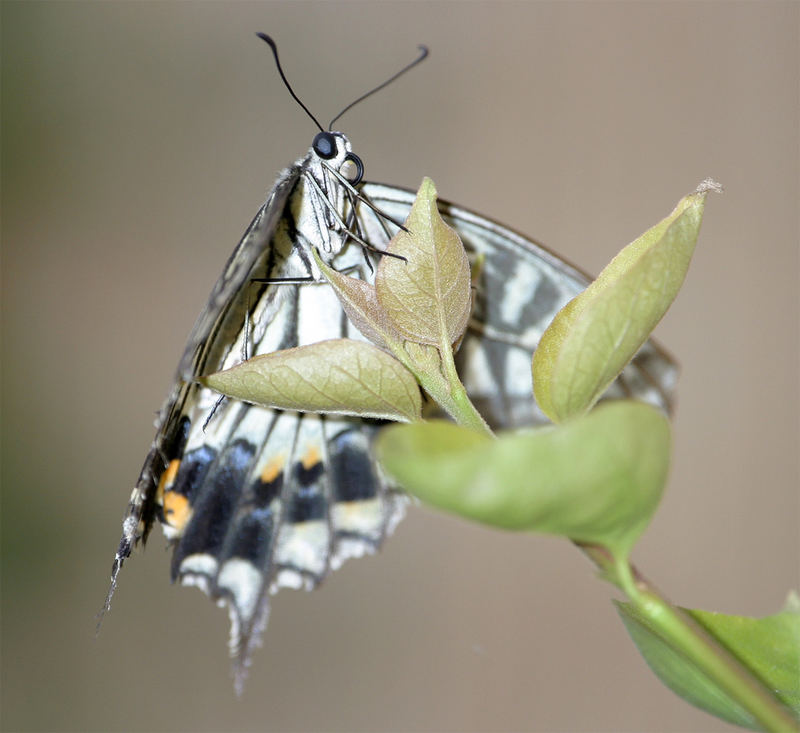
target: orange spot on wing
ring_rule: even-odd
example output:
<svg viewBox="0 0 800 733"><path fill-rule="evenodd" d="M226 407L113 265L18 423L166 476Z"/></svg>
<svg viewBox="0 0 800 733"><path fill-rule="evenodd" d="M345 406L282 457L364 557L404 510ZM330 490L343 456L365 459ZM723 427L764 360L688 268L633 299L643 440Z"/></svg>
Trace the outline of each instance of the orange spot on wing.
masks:
<svg viewBox="0 0 800 733"><path fill-rule="evenodd" d="M166 523L177 530L182 531L185 527L191 517L192 509L187 497L176 492L168 491L164 497L164 516Z"/></svg>
<svg viewBox="0 0 800 733"><path fill-rule="evenodd" d="M180 459L173 459L169 464L167 468L161 476L157 490L156 499L158 503L163 504L165 493L170 491L171 488L174 483L181 461Z"/></svg>
<svg viewBox="0 0 800 733"><path fill-rule="evenodd" d="M264 483L271 483L282 473L285 463L283 455L278 455L271 458L267 463L261 473L260 479Z"/></svg>
<svg viewBox="0 0 800 733"><path fill-rule="evenodd" d="M302 464L304 469L308 470L321 461L320 451L318 445L312 445L307 450L302 459Z"/></svg>

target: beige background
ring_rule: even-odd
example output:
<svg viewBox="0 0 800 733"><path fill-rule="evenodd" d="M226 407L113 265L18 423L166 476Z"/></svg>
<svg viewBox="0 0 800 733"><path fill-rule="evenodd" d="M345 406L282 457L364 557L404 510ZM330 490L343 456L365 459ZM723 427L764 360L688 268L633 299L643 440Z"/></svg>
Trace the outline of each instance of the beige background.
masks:
<svg viewBox="0 0 800 733"><path fill-rule="evenodd" d="M632 647L589 563L563 540L498 533L415 507L378 557L349 563L315 594L280 593L244 700L236 702L227 676L227 616L192 590L171 587L161 533L125 568L114 606L98 640L93 636L125 503L152 436L152 414L162 401L189 328L234 244L281 168L306 151L315 130L284 90L257 29L277 37L287 72L301 97L324 120L413 57L417 43L429 43L432 56L421 68L345 116L341 125L366 163L368 178L411 187L430 174L442 195L530 234L593 273L709 174L725 184L726 194L710 198L693 270L657 336L683 363L672 478L660 512L636 551L636 561L672 598L684 605L752 615L775 613L798 578L798 3L711 3L574 4L492 3L73 4L2 3L3 260L2 726L6 730L147 731L413 730L710 731L730 728L676 699L658 683Z"/></svg>

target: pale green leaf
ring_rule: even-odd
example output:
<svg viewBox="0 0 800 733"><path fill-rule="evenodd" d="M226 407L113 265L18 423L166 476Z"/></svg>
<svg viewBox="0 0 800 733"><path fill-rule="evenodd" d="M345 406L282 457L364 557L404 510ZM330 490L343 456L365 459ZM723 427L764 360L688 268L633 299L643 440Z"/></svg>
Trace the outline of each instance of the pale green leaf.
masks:
<svg viewBox="0 0 800 733"><path fill-rule="evenodd" d="M687 610L689 614L756 676L800 719L800 615L796 602L777 614L762 618L734 616L698 610ZM625 625L634 642L647 663L663 683L688 702L734 724L754 729L760 729L754 718L657 632L632 604L616 602L616 606Z"/></svg>
<svg viewBox="0 0 800 733"><path fill-rule="evenodd" d="M623 401L605 404L590 414L559 426L503 434L496 440L444 421L386 428L378 439L377 453L385 470L411 493L430 504L461 516L501 528L536 531L565 536L577 541L603 545L619 556L625 555L646 526L659 501L667 474L670 446L669 424L660 412L642 403Z"/></svg>
<svg viewBox="0 0 800 733"><path fill-rule="evenodd" d="M685 277L697 239L707 191L719 189L718 185L707 180L692 194L682 199L670 215L621 251L590 286L562 309L542 336L533 360L534 395L543 412L555 422L583 413L594 404L627 363L631 360L673 301Z"/></svg>
<svg viewBox="0 0 800 733"><path fill-rule="evenodd" d="M424 178L405 225L408 231L398 231L387 250L398 257L383 257L378 267L375 282L378 300L397 330L408 340L439 346L443 344L451 345L460 339L466 328L471 306L470 268L466 253L456 232L443 222L437 207L435 186L430 179Z"/></svg>
<svg viewBox="0 0 800 733"><path fill-rule="evenodd" d="M334 339L254 357L227 370L199 379L200 383L231 397L274 408L326 413L342 414L402 421L419 420L421 409L421 398L417 382L408 370L393 357L371 344L347 339Z"/></svg>

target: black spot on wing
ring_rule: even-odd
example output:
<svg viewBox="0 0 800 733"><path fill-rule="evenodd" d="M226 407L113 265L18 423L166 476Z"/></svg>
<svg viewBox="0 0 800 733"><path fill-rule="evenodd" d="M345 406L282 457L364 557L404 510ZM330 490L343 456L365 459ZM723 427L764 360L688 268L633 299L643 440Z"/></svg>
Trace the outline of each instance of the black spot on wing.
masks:
<svg viewBox="0 0 800 733"><path fill-rule="evenodd" d="M187 453L183 458L173 486L171 490L188 498L192 503L195 499L198 491L205 481L208 473L217 456L217 451L210 446L204 445Z"/></svg>
<svg viewBox="0 0 800 733"><path fill-rule="evenodd" d="M325 467L322 461L318 460L306 468L302 463L297 463L293 469L294 489L288 501L286 517L288 522L293 523L326 519L328 502L324 492L323 479Z"/></svg>
<svg viewBox="0 0 800 733"><path fill-rule="evenodd" d="M320 461L316 461L312 465L307 467L299 462L294 468L294 472L297 483L301 488L311 487L317 484L324 472L324 464Z"/></svg>
<svg viewBox="0 0 800 733"><path fill-rule="evenodd" d="M268 507L271 502L280 497L284 482L284 475L281 470L270 480L265 481L259 478L254 481L250 489L252 496L252 505L256 508Z"/></svg>
<svg viewBox="0 0 800 733"><path fill-rule="evenodd" d="M276 521L275 513L269 508L253 509L243 514L236 522L232 529L230 541L220 559L223 562L233 557L243 558L249 561L258 568L263 568L266 558L272 547Z"/></svg>
<svg viewBox="0 0 800 733"><path fill-rule="evenodd" d="M290 499L287 511L286 520L291 523L298 523L315 520L321 520L326 517L327 501L317 486L298 488Z"/></svg>
<svg viewBox="0 0 800 733"><path fill-rule="evenodd" d="M334 499L340 502L363 501L374 498L379 491L380 481L369 453L368 437L359 430L347 430L338 434L331 440L328 448L330 457L330 473Z"/></svg>
<svg viewBox="0 0 800 733"><path fill-rule="evenodd" d="M230 522L236 508L244 483L255 453L255 446L243 439L237 439L224 449L203 483L202 488L193 504L193 515L174 552L172 563L172 579L177 578L181 562L189 555L200 553L218 556L227 535Z"/></svg>
<svg viewBox="0 0 800 733"><path fill-rule="evenodd" d="M284 471L277 471L269 481L259 477L252 481L242 494L239 506L231 523L228 538L220 556L220 565L230 558L235 557L246 559L258 568L265 568L268 564L267 558L272 549L280 509L279 502L284 482Z"/></svg>

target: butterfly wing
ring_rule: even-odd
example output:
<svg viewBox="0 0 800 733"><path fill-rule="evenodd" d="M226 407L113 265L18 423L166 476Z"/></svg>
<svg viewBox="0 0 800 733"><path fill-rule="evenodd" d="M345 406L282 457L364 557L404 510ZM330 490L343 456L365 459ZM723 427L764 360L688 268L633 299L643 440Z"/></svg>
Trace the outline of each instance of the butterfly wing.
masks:
<svg viewBox="0 0 800 733"><path fill-rule="evenodd" d="M254 355L333 338L364 338L349 324L330 287L324 284L296 282L311 279L307 250L314 243L302 240L298 198L309 195L301 186L307 166L303 159L282 174L229 259L189 337L173 387L156 421L157 433L132 494L112 570L112 582L106 603L108 609L122 564L139 542L145 541L157 517L173 546L171 579L199 587L229 609L236 684L240 689L252 651L268 618L268 593L281 587L312 588L349 557L375 551L402 516L406 499L387 485L368 451L377 422L277 411L227 399L193 381L194 376L212 373ZM337 269L363 270L364 260L360 249L351 246L332 258Z"/></svg>
<svg viewBox="0 0 800 733"><path fill-rule="evenodd" d="M193 388L189 381L197 363L205 362L215 342L210 337L214 329L219 330L230 310L230 305L236 293L241 290L254 261L262 255L270 239L297 177L294 173L279 179L265 204L261 207L229 259L223 272L214 287L208 302L193 328L180 363L175 383L159 413L155 425L157 432L132 494L123 524L123 536L112 567L112 583L106 603L106 609L115 589L118 573L124 561L140 541L146 541L156 516L156 495L160 480L174 458L182 452L187 436L187 421L182 417Z"/></svg>
<svg viewBox="0 0 800 733"><path fill-rule="evenodd" d="M300 160L282 175L231 256L189 338L173 388L158 418L156 436L132 495L114 564L107 608L122 564L139 542L144 541L157 517L173 545L172 579L198 587L229 609L235 684L241 690L252 650L269 618L268 593L281 587L312 588L346 559L376 550L404 513L405 497L388 486L368 450L380 422L323 416L268 409L226 399L192 381L194 377L223 369L254 355L333 338L363 338L347 320L330 287L319 283L291 284L277 281L311 279L309 248L316 245L298 221L306 161ZM472 398L493 427L512 427L545 421L531 397L530 359L542 332L559 308L588 284L588 278L534 242L470 211L441 201L442 215L460 234L471 256L484 255L470 328L458 354L461 374ZM677 370L667 355L648 341L611 390L644 399L668 411ZM413 201L414 193L382 184L363 184L360 191L393 220L404 221ZM370 210L357 207L353 228L377 249L384 249L395 227ZM331 259L336 268L370 277L361 248L351 244Z"/></svg>

